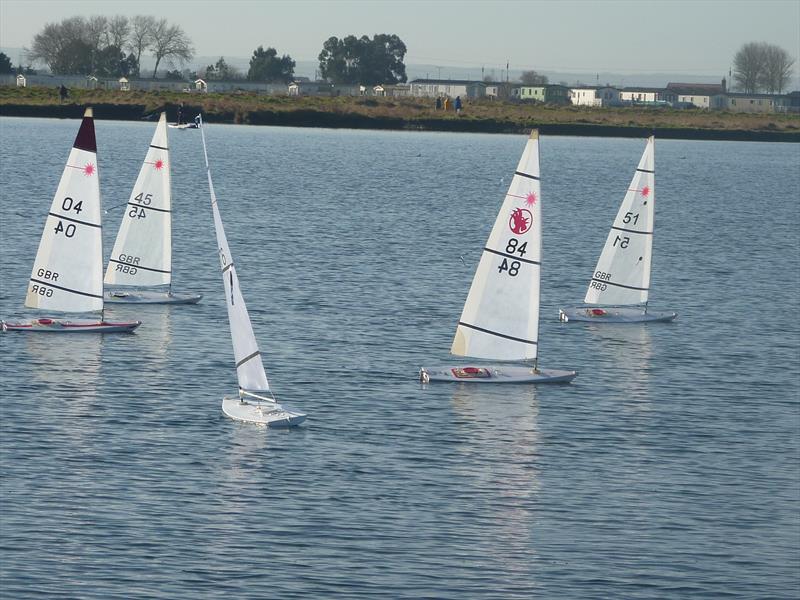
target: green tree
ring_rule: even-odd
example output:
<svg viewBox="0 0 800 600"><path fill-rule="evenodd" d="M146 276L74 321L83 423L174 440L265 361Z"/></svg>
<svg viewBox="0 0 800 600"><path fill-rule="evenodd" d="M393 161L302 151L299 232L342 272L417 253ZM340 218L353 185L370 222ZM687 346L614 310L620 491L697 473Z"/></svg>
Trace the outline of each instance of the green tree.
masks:
<svg viewBox="0 0 800 600"><path fill-rule="evenodd" d="M249 64L249 69L247 75L247 79L251 81L270 82L279 82L288 83L293 79L295 63L288 54L278 58L276 49L270 47L265 50L260 45L254 52Z"/></svg>
<svg viewBox="0 0 800 600"><path fill-rule="evenodd" d="M126 57L123 51L119 47L111 45L105 48L99 52L95 58L95 65L94 74L100 77L128 77L135 71L136 65L135 57L131 54Z"/></svg>
<svg viewBox="0 0 800 600"><path fill-rule="evenodd" d="M168 80L179 81L185 80L184 74L180 70L174 69L176 70L167 71L165 74L164 79Z"/></svg>
<svg viewBox="0 0 800 600"><path fill-rule="evenodd" d="M9 57L4 53L0 52L0 74L8 74L13 73L12 63Z"/></svg>
<svg viewBox="0 0 800 600"><path fill-rule="evenodd" d="M321 77L334 83L358 83L359 40L353 34L341 39L333 36L324 42L323 48L318 57Z"/></svg>
<svg viewBox="0 0 800 600"><path fill-rule="evenodd" d="M382 83L392 84L407 81L403 59L406 53L406 46L398 36L386 34L376 34L372 40L367 35L360 38L350 35L340 40L336 37L331 37L323 44L323 48L318 57L321 74L326 79L334 83L343 83L371 85Z"/></svg>
<svg viewBox="0 0 800 600"><path fill-rule="evenodd" d="M403 59L407 50L405 45L397 35L381 34L376 34L371 42L365 35L361 39L365 56L363 63L362 77L360 83L367 85L376 85L382 83L392 84L407 81Z"/></svg>
<svg viewBox="0 0 800 600"><path fill-rule="evenodd" d="M208 65L205 70L204 78L208 80L227 81L234 81L243 79L241 72L237 69L226 62L222 56L214 65Z"/></svg>

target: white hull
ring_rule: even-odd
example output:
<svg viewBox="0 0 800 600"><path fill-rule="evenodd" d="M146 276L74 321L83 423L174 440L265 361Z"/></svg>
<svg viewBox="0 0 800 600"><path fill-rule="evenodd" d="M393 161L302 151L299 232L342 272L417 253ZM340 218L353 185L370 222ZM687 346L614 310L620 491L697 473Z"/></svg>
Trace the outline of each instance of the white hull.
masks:
<svg viewBox="0 0 800 600"><path fill-rule="evenodd" d="M672 321L677 317L677 313L671 311L647 309L641 306L627 307L605 306L579 306L559 310L559 320L566 323L572 321L599 323L631 323L664 322Z"/></svg>
<svg viewBox="0 0 800 600"><path fill-rule="evenodd" d="M489 365L455 366L422 367L420 371L420 380L424 383L431 381L442 381L472 383L563 383L569 382L577 376L577 371L572 371L552 369L535 369L529 366L493 366Z"/></svg>
<svg viewBox="0 0 800 600"><path fill-rule="evenodd" d="M150 304L197 304L203 296L199 294L181 293L176 293L164 291L158 291L138 290L132 291L112 290L105 293L105 303Z"/></svg>
<svg viewBox="0 0 800 600"><path fill-rule="evenodd" d="M236 397L224 397L222 403L223 413L231 419L244 422L264 425L274 428L287 428L297 426L306 419L306 414L289 411L279 404L268 402L262 402L249 400L243 401Z"/></svg>
<svg viewBox="0 0 800 600"><path fill-rule="evenodd" d="M131 332L140 325L141 321L123 322L115 322L115 323L85 319L73 319L75 320L42 318L17 321L2 321L2 331L12 331L54 333L108 333Z"/></svg>
<svg viewBox="0 0 800 600"><path fill-rule="evenodd" d="M198 129L198 128L197 124L193 123L185 123L183 124L172 123L168 124L169 128L185 130L186 129Z"/></svg>

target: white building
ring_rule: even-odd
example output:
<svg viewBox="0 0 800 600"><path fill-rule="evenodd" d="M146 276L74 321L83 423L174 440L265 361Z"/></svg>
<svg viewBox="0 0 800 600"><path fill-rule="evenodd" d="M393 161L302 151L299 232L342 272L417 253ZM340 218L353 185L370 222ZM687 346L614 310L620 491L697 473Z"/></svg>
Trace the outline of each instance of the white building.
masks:
<svg viewBox="0 0 800 600"><path fill-rule="evenodd" d="M673 100L672 101L685 106L691 105L698 108L707 109L721 109L725 107L725 103L726 84L724 78L720 84L668 83L666 90L670 95Z"/></svg>
<svg viewBox="0 0 800 600"><path fill-rule="evenodd" d="M663 88L639 87L626 87L619 90L619 100L625 103L637 104L639 103L648 104L654 104L665 100Z"/></svg>
<svg viewBox="0 0 800 600"><path fill-rule="evenodd" d="M480 98L486 96L486 84L480 81L458 80L416 79L410 82L411 90L411 95L417 97L445 97L454 98L458 96L465 98Z"/></svg>
<svg viewBox="0 0 800 600"><path fill-rule="evenodd" d="M582 106L590 106L601 107L619 103L620 99L620 93L616 88L609 86L577 86L570 88L570 98L573 105Z"/></svg>
<svg viewBox="0 0 800 600"><path fill-rule="evenodd" d="M373 96L394 97L409 96L411 88L410 84L404 84L381 84L377 85L372 88Z"/></svg>

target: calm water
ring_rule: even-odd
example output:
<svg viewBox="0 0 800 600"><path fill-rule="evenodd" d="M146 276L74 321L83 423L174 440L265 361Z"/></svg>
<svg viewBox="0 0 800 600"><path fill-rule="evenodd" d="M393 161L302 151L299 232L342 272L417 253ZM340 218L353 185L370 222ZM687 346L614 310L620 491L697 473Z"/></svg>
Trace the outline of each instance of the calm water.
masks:
<svg viewBox="0 0 800 600"><path fill-rule="evenodd" d="M280 399L310 413L298 431L270 431L232 422L220 413L221 396L237 389L198 131L171 132L174 201L175 290L204 293L197 307L110 307L106 315L145 322L134 335L76 336L1 335L0 474L0 596L10 598L718 598L792 598L800 586L800 145L657 140L657 214L651 305L680 312L674 324L597 327L557 323L557 307L580 300L645 140L544 137L541 142L545 231L540 365L580 370L573 385L490 387L416 383L418 366L444 361L482 247L525 143L525 136L311 130L211 125L206 134L221 211L272 385ZM2 118L0 122L0 254L3 266L0 317L25 314L22 304L40 233L79 121ZM97 135L105 217L105 249L109 253L126 201L155 125L97 121Z"/></svg>

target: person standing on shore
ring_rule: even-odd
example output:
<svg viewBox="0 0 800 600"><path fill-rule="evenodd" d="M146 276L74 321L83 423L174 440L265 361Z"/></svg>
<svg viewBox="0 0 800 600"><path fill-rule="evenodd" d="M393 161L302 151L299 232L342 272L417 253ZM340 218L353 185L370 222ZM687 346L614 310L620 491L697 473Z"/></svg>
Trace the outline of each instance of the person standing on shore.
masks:
<svg viewBox="0 0 800 600"><path fill-rule="evenodd" d="M459 95L455 99L455 103L454 103L456 114L460 116L460 114L462 107L462 103Z"/></svg>

